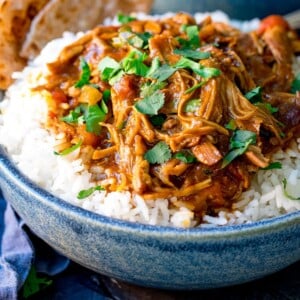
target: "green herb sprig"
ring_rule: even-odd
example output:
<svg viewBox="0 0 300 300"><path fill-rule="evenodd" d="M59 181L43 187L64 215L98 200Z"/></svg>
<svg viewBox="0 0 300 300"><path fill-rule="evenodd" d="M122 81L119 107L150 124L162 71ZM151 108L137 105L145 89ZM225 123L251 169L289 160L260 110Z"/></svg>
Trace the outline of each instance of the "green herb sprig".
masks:
<svg viewBox="0 0 300 300"><path fill-rule="evenodd" d="M300 73L298 73L295 77L295 78L292 83L291 87L291 91L294 95L297 91L300 91Z"/></svg>
<svg viewBox="0 0 300 300"><path fill-rule="evenodd" d="M145 153L144 158L151 164L161 164L169 160L172 156L172 155L171 151L169 147L165 142L161 141L162 142L159 142L152 148Z"/></svg>
<svg viewBox="0 0 300 300"><path fill-rule="evenodd" d="M181 151L180 151L176 153L175 153L173 157L187 164L189 164L193 163L197 161L197 158L188 150L183 150Z"/></svg>
<svg viewBox="0 0 300 300"><path fill-rule="evenodd" d="M283 184L283 191L285 196L291 200L300 200L300 197L296 197L289 194L287 190L287 180L285 177L282 182Z"/></svg>
<svg viewBox="0 0 300 300"><path fill-rule="evenodd" d="M22 294L25 299L27 299L35 294L51 285L53 281L47 277L45 276L38 276L36 269L34 266L32 266L28 275L22 288Z"/></svg>
<svg viewBox="0 0 300 300"><path fill-rule="evenodd" d="M78 88L80 88L84 86L85 85L89 84L90 80L91 72L89 65L86 60L82 57L80 59L80 66L81 72L80 79L75 83L75 87Z"/></svg>
<svg viewBox="0 0 300 300"><path fill-rule="evenodd" d="M160 90L156 90L152 95L150 95L135 103L134 105L135 109L141 113L148 115L157 115L159 110L163 107L165 100L165 95Z"/></svg>
<svg viewBox="0 0 300 300"><path fill-rule="evenodd" d="M229 164L235 159L239 156L245 153L250 145L254 145L256 142L256 135L254 132L245 130L238 130L234 131L232 136L230 140L229 152L227 154L223 159L222 166L222 168L226 167Z"/></svg>
<svg viewBox="0 0 300 300"><path fill-rule="evenodd" d="M91 188L79 191L79 193L77 195L77 199L84 199L88 197L94 193L96 191L104 191L105 189L101 186L94 186L96 187L91 187Z"/></svg>
<svg viewBox="0 0 300 300"><path fill-rule="evenodd" d="M79 142L64 150L60 152L54 152L55 155L65 156L73 152L79 148L80 148L80 145L81 147L83 141L81 139Z"/></svg>

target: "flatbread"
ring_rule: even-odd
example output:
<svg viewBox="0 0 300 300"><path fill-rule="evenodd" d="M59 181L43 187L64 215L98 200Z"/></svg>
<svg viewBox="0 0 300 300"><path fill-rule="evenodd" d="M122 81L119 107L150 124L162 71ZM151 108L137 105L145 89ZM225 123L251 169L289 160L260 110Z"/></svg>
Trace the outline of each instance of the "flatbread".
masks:
<svg viewBox="0 0 300 300"><path fill-rule="evenodd" d="M0 89L6 89L12 81L11 74L14 71L21 70L27 61L19 56L19 51L32 21L37 14L45 5L50 0L1 0L0 3Z"/></svg>
<svg viewBox="0 0 300 300"><path fill-rule="evenodd" d="M90 29L101 23L105 17L112 16L119 12L125 13L136 12L143 12L148 13L151 8L153 0L95 0L51 0L40 12L33 21L31 25L30 30L24 43L20 55L25 58L32 58L36 56L48 41L61 36L63 32L67 30L72 32L85 31Z"/></svg>

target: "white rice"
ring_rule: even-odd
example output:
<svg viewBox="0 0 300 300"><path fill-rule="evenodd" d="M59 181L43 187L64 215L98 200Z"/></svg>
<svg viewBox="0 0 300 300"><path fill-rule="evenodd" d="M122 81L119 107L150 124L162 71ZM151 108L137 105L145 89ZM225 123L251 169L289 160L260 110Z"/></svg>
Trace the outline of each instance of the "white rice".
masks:
<svg viewBox="0 0 300 300"><path fill-rule="evenodd" d="M94 186L90 181L92 175L84 169L80 159L75 156L79 153L74 152L66 156L58 156L53 154L53 149L56 143L55 137L50 135L43 127L47 114L47 106L45 102L48 93L31 92L30 88L44 83L47 72L46 63L52 61L56 58L63 47L80 37L82 33L75 35L71 33L65 33L62 38L50 42L42 52L40 56L33 61L21 72L13 74L16 81L9 89L4 100L0 104L0 143L5 146L12 158L23 173L39 185L59 197L83 208L103 215L131 221L163 226L190 227L195 226L194 213L185 207L176 209L170 208L169 201L165 199L158 199L154 201L145 201L139 196L133 196L128 192L117 191L109 193L101 191L97 191L90 196L82 200L76 199L79 191ZM269 171L259 171L255 177L249 190L243 193L240 201L236 203L231 211L220 211L218 217L205 216L203 226L220 226L247 223L288 213L300 209L300 201L292 200L285 195L282 182L285 177L288 182L287 190L289 194L300 197L300 139L298 139L287 152L280 151L275 154L273 160L281 162L283 168ZM245 31L254 29L258 23L258 19L248 22L239 23L236 21L232 23L236 26L240 26ZM214 20L218 21L229 22L228 18L222 11L211 14ZM198 14L194 16L199 21L208 14ZM177 200L171 198L171 202Z"/></svg>

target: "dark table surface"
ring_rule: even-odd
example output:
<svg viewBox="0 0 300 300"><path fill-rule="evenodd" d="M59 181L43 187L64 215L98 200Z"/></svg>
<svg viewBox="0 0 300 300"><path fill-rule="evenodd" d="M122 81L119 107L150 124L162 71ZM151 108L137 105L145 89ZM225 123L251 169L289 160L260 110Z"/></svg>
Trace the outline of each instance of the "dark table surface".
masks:
<svg viewBox="0 0 300 300"><path fill-rule="evenodd" d="M52 277L47 276L47 278L52 280L52 284L26 299L33 300L38 300L42 299L49 300L100 300L105 299L110 300L161 300L194 300L198 299L205 300L221 299L238 300L274 300L300 300L300 261L285 269L261 279L241 285L217 289L193 291L166 291L136 286L113 279L94 272L72 262L64 272ZM30 232L28 232L31 240L36 250L36 256L42 255L47 256L47 251L52 250L49 246ZM22 289L20 292L20 299L22 299ZM44 276L42 273L37 275Z"/></svg>
<svg viewBox="0 0 300 300"><path fill-rule="evenodd" d="M201 299L205 300L220 299L228 299L233 300L250 299L267 300L271 299L280 300L286 300L300 299L300 262L299 262L275 274L266 277L260 280L237 286L218 289L198 291L164 291L140 287L128 284L97 274L74 263L71 263L67 270L60 274L54 277L51 285L28 299L46 299L79 300L83 299L87 300L106 299L135 300L155 300L159 299L168 300L192 300Z"/></svg>

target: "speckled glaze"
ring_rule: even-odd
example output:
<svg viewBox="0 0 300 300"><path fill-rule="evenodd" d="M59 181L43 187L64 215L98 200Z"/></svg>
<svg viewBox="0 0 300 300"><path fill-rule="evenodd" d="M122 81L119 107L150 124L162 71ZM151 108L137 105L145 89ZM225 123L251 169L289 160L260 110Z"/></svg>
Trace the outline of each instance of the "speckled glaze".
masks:
<svg viewBox="0 0 300 300"><path fill-rule="evenodd" d="M51 246L71 259L84 266L105 275L139 285L158 288L171 289L203 289L220 287L238 284L253 280L275 272L284 268L300 259L300 212L294 213L264 221L242 226L232 226L210 229L201 229L197 228L186 230L167 227L150 226L126 222L101 216L74 206L55 197L38 187L27 179L19 172L0 146L0 186L5 197L34 232Z"/></svg>

